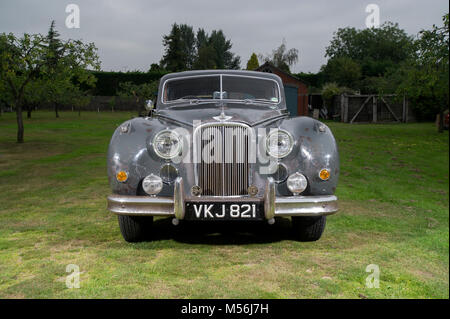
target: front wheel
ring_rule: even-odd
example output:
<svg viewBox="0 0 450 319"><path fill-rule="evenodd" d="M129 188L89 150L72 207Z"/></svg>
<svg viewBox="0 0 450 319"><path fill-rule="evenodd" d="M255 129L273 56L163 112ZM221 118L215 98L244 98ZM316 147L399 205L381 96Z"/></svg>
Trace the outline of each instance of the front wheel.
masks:
<svg viewBox="0 0 450 319"><path fill-rule="evenodd" d="M153 220L153 216L136 216L118 215L119 226L123 237L127 242L137 242L141 241L145 239L149 236L150 230Z"/></svg>
<svg viewBox="0 0 450 319"><path fill-rule="evenodd" d="M314 241L319 240L325 228L326 222L326 216L308 217L292 216L292 226L294 233L295 237L302 241Z"/></svg>

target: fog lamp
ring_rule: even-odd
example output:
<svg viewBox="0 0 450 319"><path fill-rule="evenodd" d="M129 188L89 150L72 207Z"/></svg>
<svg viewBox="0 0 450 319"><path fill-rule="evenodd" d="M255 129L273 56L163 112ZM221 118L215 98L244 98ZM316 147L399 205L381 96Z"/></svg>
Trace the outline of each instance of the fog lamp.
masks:
<svg viewBox="0 0 450 319"><path fill-rule="evenodd" d="M330 176L330 174L329 170L325 169L322 169L319 173L319 175L320 179L324 180L328 180Z"/></svg>
<svg viewBox="0 0 450 319"><path fill-rule="evenodd" d="M143 189L147 194L152 195L158 194L162 189L163 185L162 179L160 177L153 174L151 174L144 178L142 185Z"/></svg>
<svg viewBox="0 0 450 319"><path fill-rule="evenodd" d="M307 181L306 177L302 174L297 172L295 172L288 177L287 182L287 186L290 191L295 194L299 194L303 192L307 187Z"/></svg>
<svg viewBox="0 0 450 319"><path fill-rule="evenodd" d="M117 181L122 182L122 183L127 181L128 178L128 174L124 171L119 171L116 175L116 177Z"/></svg>

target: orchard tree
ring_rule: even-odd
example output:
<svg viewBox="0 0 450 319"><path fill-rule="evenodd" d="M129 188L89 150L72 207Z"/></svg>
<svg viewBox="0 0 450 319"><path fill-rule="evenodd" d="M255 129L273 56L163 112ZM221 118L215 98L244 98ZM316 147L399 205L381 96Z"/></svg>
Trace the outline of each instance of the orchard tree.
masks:
<svg viewBox="0 0 450 319"><path fill-rule="evenodd" d="M12 33L2 33L0 36L0 79L3 83L1 86L6 90L6 94L10 97L11 103L15 109L18 128L17 135L17 143L23 143L24 139L24 129L22 113L25 91L28 85L39 77L45 64L45 38L39 34L32 35L24 33L23 37L18 38Z"/></svg>
<svg viewBox="0 0 450 319"><path fill-rule="evenodd" d="M95 78L88 69L99 69L101 64L98 60L97 49L93 43L86 44L77 40L69 40L64 42L54 51L52 47L55 43L50 41L50 37L45 37L39 34L25 34L20 38L11 33L7 34L3 33L0 36L0 75L1 87L6 90L5 95L10 97L12 105L15 108L18 128L17 137L17 142L22 143L24 139L24 128L22 114L26 91L38 85L32 81L38 81L40 89L46 91L46 100L51 101L67 97L67 93L82 85L90 86L95 82ZM57 57L53 52L59 52Z"/></svg>
<svg viewBox="0 0 450 319"><path fill-rule="evenodd" d="M55 24L53 20L46 38L46 63L43 69L43 76L45 80L46 100L54 106L55 116L59 118L58 109L58 105L70 103L69 97L77 97L78 95L71 92L77 92L81 86L86 89L93 87L96 81L96 77L88 69L99 70L100 64L97 53L97 49L93 43L85 44L78 40L69 40L64 42L59 39L59 34L55 29Z"/></svg>

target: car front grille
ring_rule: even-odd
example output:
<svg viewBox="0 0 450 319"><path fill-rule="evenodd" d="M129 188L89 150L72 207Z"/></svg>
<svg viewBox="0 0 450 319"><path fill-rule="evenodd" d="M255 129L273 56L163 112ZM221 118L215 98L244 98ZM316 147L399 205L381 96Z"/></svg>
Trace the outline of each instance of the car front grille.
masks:
<svg viewBox="0 0 450 319"><path fill-rule="evenodd" d="M199 126L194 132L194 145L197 158L196 174L198 186L202 188L202 195L211 196L233 196L244 195L248 194L250 168L249 159L250 144L252 136L252 129L246 125L238 123L212 123Z"/></svg>

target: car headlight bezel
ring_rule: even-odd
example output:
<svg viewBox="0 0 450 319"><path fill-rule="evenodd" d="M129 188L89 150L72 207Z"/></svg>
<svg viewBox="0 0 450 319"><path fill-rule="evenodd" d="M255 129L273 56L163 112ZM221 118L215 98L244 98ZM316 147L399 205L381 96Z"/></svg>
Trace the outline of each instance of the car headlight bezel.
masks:
<svg viewBox="0 0 450 319"><path fill-rule="evenodd" d="M183 141L181 136L177 133L175 131L169 130L162 130L155 135L152 141L153 150L160 158L168 160L168 159L172 159L178 156L180 153L182 149L182 145ZM158 144L164 135L167 136L172 139L177 141L177 145L174 149L169 152L171 153L164 153L159 149L158 148Z"/></svg>
<svg viewBox="0 0 450 319"><path fill-rule="evenodd" d="M293 137L288 131L279 129L275 129L277 130L271 130L268 134L267 133L265 147L266 145L266 150L269 156L279 159L286 157L291 153L294 147L294 141ZM279 151L275 152L273 152L270 145L271 139L271 137L276 134L279 136L282 135L286 136L289 143L288 149L284 152L280 153Z"/></svg>

